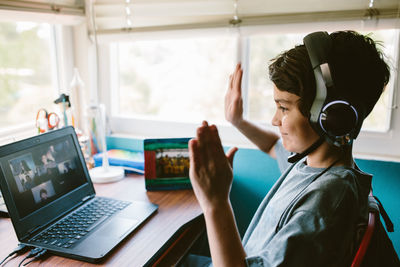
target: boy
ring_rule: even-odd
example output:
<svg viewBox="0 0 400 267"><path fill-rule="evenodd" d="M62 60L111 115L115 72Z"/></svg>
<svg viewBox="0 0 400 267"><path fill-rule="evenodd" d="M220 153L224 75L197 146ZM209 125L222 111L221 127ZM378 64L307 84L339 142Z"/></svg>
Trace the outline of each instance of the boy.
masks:
<svg viewBox="0 0 400 267"><path fill-rule="evenodd" d="M388 81L390 75L388 67L372 39L351 31L327 34L331 46L327 51L335 90L334 94L349 101L348 109L355 112L352 120L355 125L349 134L344 134L342 139L331 140L311 123L311 111L317 92L315 76L307 47L301 45L283 53L273 60L269 68L270 78L274 84L274 99L277 109L271 123L279 128L280 136L270 131L262 129L243 118L241 87L242 70L239 63L230 79L230 83L225 100L225 115L227 120L263 151L277 159L282 175L260 205L250 224L242 241L239 236L229 198L230 189L233 177L232 170L233 157L238 148L231 148L225 156L223 151L216 127L205 122L198 128L196 138L189 141L190 159L190 177L195 194L204 213L213 266L349 266L358 247L368 215L368 194L371 188L371 176L363 173L355 166L352 155L352 141L359 133L363 120L372 110ZM341 131L348 132L347 118L334 121ZM295 153L296 157L290 157L290 152ZM292 164L288 162L288 157L292 159Z"/></svg>

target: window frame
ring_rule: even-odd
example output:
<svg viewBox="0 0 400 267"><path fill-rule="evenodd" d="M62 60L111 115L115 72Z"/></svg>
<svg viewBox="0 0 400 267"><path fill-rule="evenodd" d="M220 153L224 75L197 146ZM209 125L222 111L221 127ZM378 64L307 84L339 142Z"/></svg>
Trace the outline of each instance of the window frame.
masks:
<svg viewBox="0 0 400 267"><path fill-rule="evenodd" d="M39 23L48 23L52 32L51 37L50 51L51 57L51 67L56 70L52 72L52 84L54 88L55 95L60 93L64 89L69 88L69 83L72 77L74 62L73 39L72 24L78 23L79 20L75 17L64 18L60 22L63 24L55 24L50 22L54 19L54 15L48 14L37 14L30 19L22 16L22 12L17 12L0 10L0 14L6 14L4 21L18 22L19 21L29 21ZM35 122L32 118L32 122L23 123L7 127L0 127L0 145L3 145L12 142L37 134Z"/></svg>
<svg viewBox="0 0 400 267"><path fill-rule="evenodd" d="M116 108L113 104L118 103L117 95L119 86L118 81L118 64L113 46L103 42L100 51L100 62L105 62L108 64L101 64L100 69L101 84L99 88L101 92L100 102L106 103L109 126L108 127L112 134L118 136L125 136L127 135L140 138L149 137L166 137L189 136L195 135L195 130L202 122L186 123L170 121L159 121L152 119L136 117L125 117L120 115L116 115ZM392 103L389 128L386 132L380 132L363 130L357 139L354 143L354 154L359 158L395 161L400 161L400 153L392 149L395 147L400 147L400 109L399 111L400 99L399 95L400 81L398 70L400 67L400 38L398 33L396 44L398 48L395 53L394 64L397 69L392 70L391 77L393 85L393 90L389 96ZM217 123L223 144L228 146L233 145L246 148L255 148L255 146L249 141L236 129L226 122ZM249 27L241 30L243 36L265 32L290 32L293 25L267 25L269 26ZM379 26L368 21L362 22L363 30L398 28L396 21L390 20L383 20ZM248 52L246 42L242 40L242 56L241 61L244 68L244 74L243 81L247 80L246 66L248 63ZM318 23L306 23L299 28L309 31L316 30L321 30ZM244 111L246 117L248 107L247 98L247 82L243 83ZM337 27L338 22L332 22L323 30L332 31ZM360 21L346 22L348 28L359 27ZM269 129L278 133L277 129L270 124L266 123L261 123L262 127ZM123 39L127 39L126 35ZM107 73L111 75L104 75Z"/></svg>

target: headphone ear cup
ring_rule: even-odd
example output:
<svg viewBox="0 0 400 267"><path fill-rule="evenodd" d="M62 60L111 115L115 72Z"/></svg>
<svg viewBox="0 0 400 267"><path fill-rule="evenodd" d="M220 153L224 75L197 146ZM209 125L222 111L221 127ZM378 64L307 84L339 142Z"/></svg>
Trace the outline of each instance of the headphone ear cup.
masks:
<svg viewBox="0 0 400 267"><path fill-rule="evenodd" d="M348 103L344 101L334 101L327 104L323 109L320 115L319 120L320 125L324 132L325 132L330 136L334 138L343 136L351 134L357 126L358 118L358 114L355 108Z"/></svg>

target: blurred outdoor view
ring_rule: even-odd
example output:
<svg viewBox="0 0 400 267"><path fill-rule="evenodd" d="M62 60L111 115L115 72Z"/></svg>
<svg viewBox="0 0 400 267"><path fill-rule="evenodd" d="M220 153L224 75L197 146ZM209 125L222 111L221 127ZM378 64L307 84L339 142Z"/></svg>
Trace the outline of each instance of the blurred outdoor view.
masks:
<svg viewBox="0 0 400 267"><path fill-rule="evenodd" d="M119 43L119 53L120 89L119 97L120 101L119 110L120 114L130 116L146 115L159 120L189 122L209 119L222 121L224 117L224 95L227 87L229 74L234 69L235 63L236 43L234 37L227 37L144 41L140 41L132 43Z"/></svg>
<svg viewBox="0 0 400 267"><path fill-rule="evenodd" d="M228 77L235 67L236 42L233 36L223 36L216 38L207 38L142 41L118 44L120 81L119 94L119 114L124 116L145 117L158 120L191 122L205 119L220 122L224 122L224 95L227 87ZM251 36L249 40L248 118L253 121L264 123L270 123L275 109L273 98L273 86L268 77L268 69L269 61L283 51L302 43L302 38L308 33L296 34L270 34ZM390 113L390 97L393 86L392 79L390 84L373 111L369 116L363 126L363 130L383 131L387 130ZM372 34L372 39L382 41L384 45L382 49L385 53L392 68L395 64L397 31L393 30L380 30Z"/></svg>
<svg viewBox="0 0 400 267"><path fill-rule="evenodd" d="M275 105L273 101L273 85L268 76L268 69L269 61L285 50L291 49L297 44L302 44L303 37L308 33L301 33L297 34L273 35L265 35L255 36L250 38L250 68L249 91L249 118L254 121L261 121L270 123L275 109ZM369 34L373 39L382 43L382 46L379 46L386 56L386 59L392 70L391 80L374 109L364 122L363 126L363 130L381 131L388 131L391 108L391 100L390 96L393 89L393 78L396 72L395 67L397 48L397 30L381 30L373 32L359 32L363 34Z"/></svg>
<svg viewBox="0 0 400 267"><path fill-rule="evenodd" d="M42 24L27 22L0 22L0 128L4 128L15 125L29 122L34 123L36 118L36 113L39 108L50 108L55 97L56 93L52 82L53 72L50 42L51 38L51 28L49 24Z"/></svg>

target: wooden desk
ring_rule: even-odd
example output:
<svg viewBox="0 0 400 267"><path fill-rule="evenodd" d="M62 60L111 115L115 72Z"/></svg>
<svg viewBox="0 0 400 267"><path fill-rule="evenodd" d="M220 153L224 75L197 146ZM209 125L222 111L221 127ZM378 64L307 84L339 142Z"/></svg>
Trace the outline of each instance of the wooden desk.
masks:
<svg viewBox="0 0 400 267"><path fill-rule="evenodd" d="M93 264L51 255L40 261L33 262L27 266L126 266L170 266L177 262L199 236L204 229L204 221L202 218L202 212L199 206L192 190L163 191L147 192L145 188L143 176L135 175L130 175L119 182L106 184L96 184L95 187L97 196L104 196L116 198L124 200L131 200L148 201L159 205L158 211L131 235L126 239L99 264ZM0 218L0 260L10 253L17 245L18 241L15 234L10 219L6 218ZM23 259L23 255L6 262L4 266L17 266L19 262Z"/></svg>

